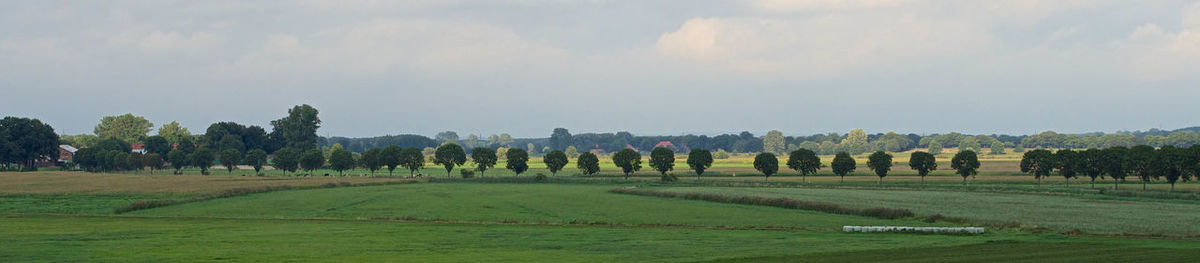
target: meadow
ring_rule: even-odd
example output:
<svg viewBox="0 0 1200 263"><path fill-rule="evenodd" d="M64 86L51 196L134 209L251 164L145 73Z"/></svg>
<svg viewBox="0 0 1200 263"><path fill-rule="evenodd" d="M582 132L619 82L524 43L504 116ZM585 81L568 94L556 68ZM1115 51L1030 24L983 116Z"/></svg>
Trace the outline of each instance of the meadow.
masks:
<svg viewBox="0 0 1200 263"><path fill-rule="evenodd" d="M571 163L565 171L544 180L534 180L532 174L550 174L535 158L533 170L516 178L500 169L490 170L485 178L462 178L456 169L448 179L440 167L427 166L424 177L391 176L359 176L360 169L345 177L323 175L298 177L272 171L257 177L244 170L216 171L210 176L165 173L105 174L57 171L0 173L0 250L0 262L87 261L154 262L251 261L511 262L516 261L592 262L852 262L875 261L912 262L1037 262L1048 261L1193 262L1200 257L1200 199L1192 199L1200 190L1195 183L1180 184L1171 195L1156 181L1145 193L1133 182L1124 183L1120 191L1110 190L1112 184L1064 184L1052 177L1038 185L1033 178L1017 172L1011 158L984 158L985 171L962 186L960 177L940 171L923 181L901 165L881 183L863 168L843 181L825 171L802 182L794 173L765 179L748 166L749 158L738 156L718 161L712 173L697 179L680 163L672 173L681 176L679 182L663 183L648 167L626 181L609 163L595 176L581 176ZM912 210L913 217L889 219L767 206L621 194L609 190L628 187L656 191L714 194L822 202L853 208L881 207ZM985 226L989 232L978 235L942 235L906 233L841 233L842 225ZM118 213L115 209L140 200L181 200L186 201Z"/></svg>

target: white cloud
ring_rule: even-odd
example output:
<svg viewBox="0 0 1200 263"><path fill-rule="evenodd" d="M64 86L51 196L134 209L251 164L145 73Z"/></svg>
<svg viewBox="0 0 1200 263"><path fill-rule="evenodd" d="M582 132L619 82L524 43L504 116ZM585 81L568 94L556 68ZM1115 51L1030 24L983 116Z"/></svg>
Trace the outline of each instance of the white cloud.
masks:
<svg viewBox="0 0 1200 263"><path fill-rule="evenodd" d="M1153 23L1140 27L1130 35L1127 41L1118 45L1118 49L1131 53L1130 63L1127 64L1129 72L1140 79L1149 80L1159 80L1183 77L1195 77L1196 72L1200 72L1200 29L1186 28L1178 32L1168 32Z"/></svg>
<svg viewBox="0 0 1200 263"><path fill-rule="evenodd" d="M856 9L865 9L900 6L919 2L915 0L758 0L751 3L752 7L761 10L779 12L798 12L821 11Z"/></svg>
<svg viewBox="0 0 1200 263"><path fill-rule="evenodd" d="M992 38L985 29L972 24L903 15L893 15L889 17L844 15L838 16L830 15L809 18L793 19L758 18L697 18L688 20L678 30L663 34L656 44L659 52L665 56L710 64L719 68L750 72L783 73L795 76L835 76L860 71L899 69L919 64L946 59L962 59L992 46Z"/></svg>
<svg viewBox="0 0 1200 263"><path fill-rule="evenodd" d="M138 40L136 45L143 50L153 52L168 52L191 51L197 51L212 47L218 42L217 38L214 34L206 32L195 32L187 35L174 31L162 32L161 30L144 35Z"/></svg>

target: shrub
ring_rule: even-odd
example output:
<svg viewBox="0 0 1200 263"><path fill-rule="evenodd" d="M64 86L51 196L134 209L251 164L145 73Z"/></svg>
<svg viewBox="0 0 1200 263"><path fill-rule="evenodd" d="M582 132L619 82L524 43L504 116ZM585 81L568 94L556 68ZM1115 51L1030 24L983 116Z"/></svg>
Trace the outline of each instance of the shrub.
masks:
<svg viewBox="0 0 1200 263"><path fill-rule="evenodd" d="M475 173L474 172L472 169L460 169L460 173L463 179L464 178L473 178Z"/></svg>
<svg viewBox="0 0 1200 263"><path fill-rule="evenodd" d="M534 177L536 181L543 181L547 179L546 175L542 174L543 173L539 173Z"/></svg>

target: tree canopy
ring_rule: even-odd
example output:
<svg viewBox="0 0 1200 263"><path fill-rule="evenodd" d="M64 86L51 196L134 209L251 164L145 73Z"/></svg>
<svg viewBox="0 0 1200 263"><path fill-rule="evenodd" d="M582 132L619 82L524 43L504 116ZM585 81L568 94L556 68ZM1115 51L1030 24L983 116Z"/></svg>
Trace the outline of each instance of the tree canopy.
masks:
<svg viewBox="0 0 1200 263"><path fill-rule="evenodd" d="M557 150L553 150L544 156L543 157L543 161L552 174L552 175L556 175L557 172L567 165L569 161L565 153L561 151Z"/></svg>
<svg viewBox="0 0 1200 263"><path fill-rule="evenodd" d="M498 160L497 154L495 150L491 148L481 147L477 147L472 150L471 156L472 162L476 163L476 170L480 172L481 178L484 174L484 172L490 168L495 166Z"/></svg>
<svg viewBox="0 0 1200 263"><path fill-rule="evenodd" d="M447 172L447 176L450 177L450 173L455 166L460 166L466 162L466 156L463 148L457 144L451 143L440 145L436 150L433 163L443 166Z"/></svg>
<svg viewBox="0 0 1200 263"><path fill-rule="evenodd" d="M977 154L973 151L968 150L968 151L957 152L951 161L951 168L955 170L957 174L963 177L963 185L965 185L967 177L977 174L977 170L980 166L980 162L978 161Z"/></svg>
<svg viewBox="0 0 1200 263"><path fill-rule="evenodd" d="M130 113L117 116L107 116L103 117L98 125L93 130L94 134L101 138L113 138L122 140L128 143L133 144L140 142L154 126L151 122L141 116L136 116Z"/></svg>
<svg viewBox="0 0 1200 263"><path fill-rule="evenodd" d="M799 149L793 151L789 154L789 158L786 164L789 168L801 173L802 177L802 182L805 182L807 174L814 174L821 168L821 161L815 152L809 149Z"/></svg>
<svg viewBox="0 0 1200 263"><path fill-rule="evenodd" d="M529 169L528 162L527 164L529 158L528 153L526 150L518 148L509 149L506 153L506 168L514 172L516 177L517 176Z"/></svg>
<svg viewBox="0 0 1200 263"><path fill-rule="evenodd" d="M612 155L613 163L618 167L621 168L625 178L627 179L631 173L640 170L642 161L641 156L638 152L631 149L623 149Z"/></svg>
<svg viewBox="0 0 1200 263"><path fill-rule="evenodd" d="M711 166L713 162L713 158L712 154L709 150L703 149L692 149L689 153L686 161L689 166L696 174L698 179L704 172L707 169Z"/></svg>
<svg viewBox="0 0 1200 263"><path fill-rule="evenodd" d="M846 152L837 153L831 163L831 168L833 172L837 175L841 177L841 181L844 182L844 176L849 173L854 171L856 168L856 162L850 154Z"/></svg>
<svg viewBox="0 0 1200 263"><path fill-rule="evenodd" d="M667 172L672 170L674 166L675 161L674 152L668 148L662 147L657 147L652 150L650 155L649 166L656 170L662 175L666 175Z"/></svg>
<svg viewBox="0 0 1200 263"><path fill-rule="evenodd" d="M594 154L590 152L582 152L576 161L578 169L582 170L585 175L591 175L597 173L600 169L599 165L599 161L598 157Z"/></svg>
<svg viewBox="0 0 1200 263"><path fill-rule="evenodd" d="M881 183L883 178L887 176L887 174L890 170L893 164L892 162L893 156L883 151L877 151L868 156L868 160L867 165L879 178L879 182Z"/></svg>
<svg viewBox="0 0 1200 263"><path fill-rule="evenodd" d="M779 168L778 163L778 159L774 154L767 152L763 152L755 156L753 164L753 167L760 172L764 174L765 180L769 180L769 177L777 172Z"/></svg>
<svg viewBox="0 0 1200 263"><path fill-rule="evenodd" d="M932 171L936 170L938 165L937 166L936 157L932 154L927 152L917 151L911 154L909 164L910 168L918 172L918 175L921 176L922 183L923 185L924 178Z"/></svg>

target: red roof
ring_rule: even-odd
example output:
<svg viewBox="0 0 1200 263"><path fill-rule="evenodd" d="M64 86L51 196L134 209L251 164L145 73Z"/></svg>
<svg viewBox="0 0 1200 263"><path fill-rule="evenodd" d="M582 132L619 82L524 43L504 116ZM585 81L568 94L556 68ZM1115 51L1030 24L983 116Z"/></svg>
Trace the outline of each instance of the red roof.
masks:
<svg viewBox="0 0 1200 263"><path fill-rule="evenodd" d="M145 149L145 145L143 144L132 144L131 147L134 150L140 150Z"/></svg>
<svg viewBox="0 0 1200 263"><path fill-rule="evenodd" d="M656 147L654 148L660 147L671 148L675 148L675 145L672 143L668 141L661 141L653 147Z"/></svg>

